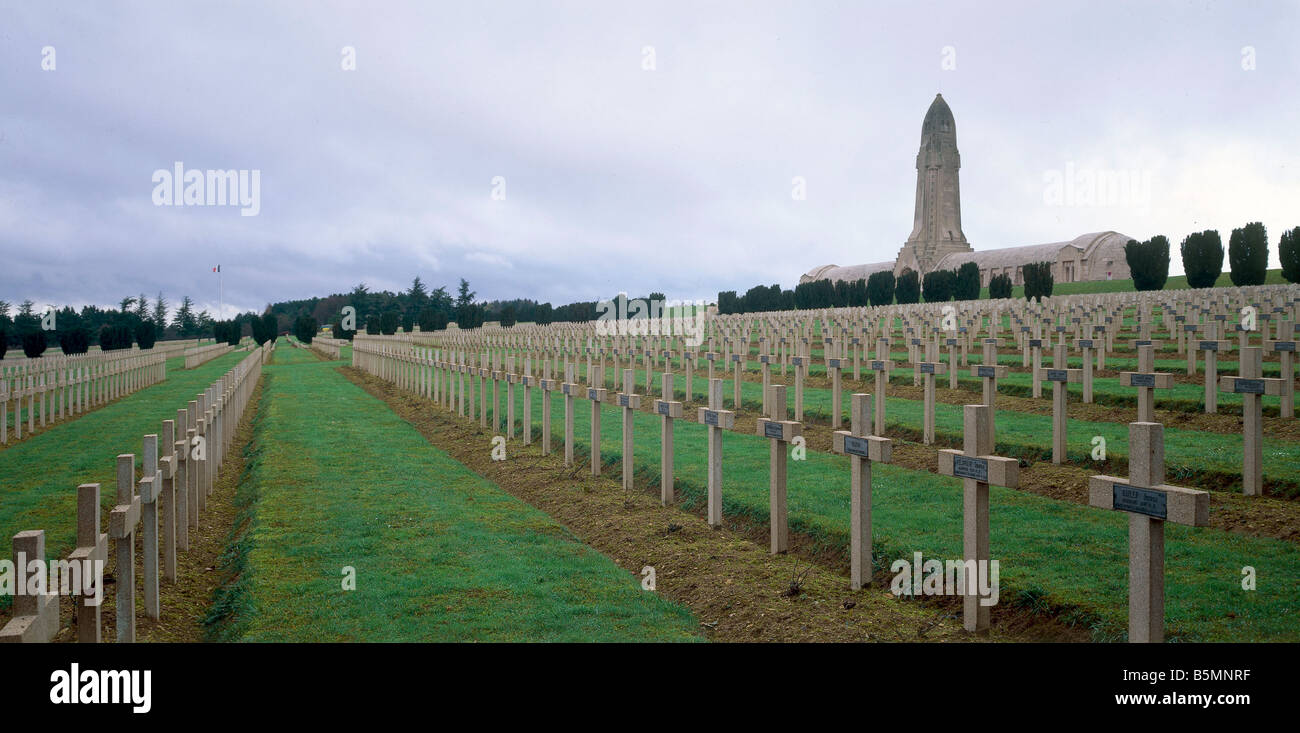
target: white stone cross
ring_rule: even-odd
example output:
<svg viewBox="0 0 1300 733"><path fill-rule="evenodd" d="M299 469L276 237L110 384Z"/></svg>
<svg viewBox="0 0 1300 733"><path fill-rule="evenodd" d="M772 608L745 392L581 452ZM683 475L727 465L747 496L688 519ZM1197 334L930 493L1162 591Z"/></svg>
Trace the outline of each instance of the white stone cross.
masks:
<svg viewBox="0 0 1300 733"><path fill-rule="evenodd" d="M833 451L851 456L851 540L850 544L851 564L851 589L857 590L871 583L873 573L872 554L872 486L871 463L877 461L889 464L892 458L892 443L890 439L866 434L870 423L871 394L856 393L851 396L849 431L836 431L833 435Z"/></svg>
<svg viewBox="0 0 1300 733"><path fill-rule="evenodd" d="M708 394L709 407L698 407L697 422L708 426L708 489L707 512L709 526L722 527L722 431L732 429L734 425L735 411L722 410L722 383L719 378L709 381Z"/></svg>
<svg viewBox="0 0 1300 733"><path fill-rule="evenodd" d="M1164 633L1164 522L1169 521L1194 526L1205 526L1208 522L1209 494L1205 492L1165 484L1163 433L1162 425L1150 422L1129 423L1129 479L1097 474L1089 478L1089 504L1094 507L1128 512L1129 519L1129 641L1133 643L1162 642Z"/></svg>
<svg viewBox="0 0 1300 733"><path fill-rule="evenodd" d="M994 449L994 407L987 405L965 405L964 410L964 450L940 449L938 455L938 470L939 474L963 478L963 545L965 568L963 622L965 630L978 633L988 633L991 608L983 603L977 579L989 560L989 486L994 485L1017 488L1019 464L1016 459L991 455Z"/></svg>
<svg viewBox="0 0 1300 733"><path fill-rule="evenodd" d="M1170 389L1173 385L1172 375L1154 372L1154 348L1148 345L1138 348L1138 372L1120 372L1120 385L1126 387L1134 387L1138 389L1138 422L1151 422L1154 418L1154 389Z"/></svg>
<svg viewBox="0 0 1300 733"><path fill-rule="evenodd" d="M1066 409L1068 393L1066 384L1080 382L1082 370L1078 369L1065 368L1066 358L1064 340L1059 340L1055 347L1053 368L1039 371L1039 377L1053 384L1053 425L1052 460L1054 464L1060 464L1065 461L1067 450L1067 420Z"/></svg>
<svg viewBox="0 0 1300 733"><path fill-rule="evenodd" d="M655 410L661 417L661 504L665 506L674 501L675 496L674 475L674 455L673 451L674 433L673 420L683 418L683 403L674 400L673 375L665 372L661 377L662 389L662 399L655 402Z"/></svg>
<svg viewBox="0 0 1300 733"><path fill-rule="evenodd" d="M135 494L134 467L134 454L120 454L117 458L117 504L110 514L109 535L115 541L116 553L116 639L118 643L133 643L135 639L135 557L134 544L135 530L140 521L141 509L141 498Z"/></svg>
<svg viewBox="0 0 1300 733"><path fill-rule="evenodd" d="M767 400L768 408L766 417L760 417L757 421L757 435L769 438L770 508L770 554L785 553L788 549L787 464L789 443L797 436L802 435L802 426L799 422L787 420L786 385L770 385Z"/></svg>
<svg viewBox="0 0 1300 733"><path fill-rule="evenodd" d="M1262 378L1262 348L1257 346L1248 346L1239 351L1239 376L1222 376L1219 381L1219 389L1225 392L1242 394L1243 404L1243 468L1242 472L1243 494L1247 496L1259 496L1263 494L1262 462L1263 432L1262 423L1262 395L1281 396L1284 379Z"/></svg>
<svg viewBox="0 0 1300 733"><path fill-rule="evenodd" d="M634 394L635 382L635 373L633 369L623 369L623 391L617 395L618 404L622 409L622 437L623 441L622 472L622 487L630 492L633 488L633 455L634 441L633 437L634 429L633 419L636 411L640 406L640 395Z"/></svg>

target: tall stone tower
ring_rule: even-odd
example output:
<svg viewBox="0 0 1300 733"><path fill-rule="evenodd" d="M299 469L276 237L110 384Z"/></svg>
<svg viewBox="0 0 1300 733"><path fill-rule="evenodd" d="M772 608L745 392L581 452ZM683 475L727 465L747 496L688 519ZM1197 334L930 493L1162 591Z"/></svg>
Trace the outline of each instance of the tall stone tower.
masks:
<svg viewBox="0 0 1300 733"><path fill-rule="evenodd" d="M959 179L960 157L956 142L955 120L949 107L940 94L936 96L924 117L920 146L916 161L917 177L914 222L914 228L900 252L896 267L897 275L907 266L925 275L939 260L949 253L973 251L961 230Z"/></svg>

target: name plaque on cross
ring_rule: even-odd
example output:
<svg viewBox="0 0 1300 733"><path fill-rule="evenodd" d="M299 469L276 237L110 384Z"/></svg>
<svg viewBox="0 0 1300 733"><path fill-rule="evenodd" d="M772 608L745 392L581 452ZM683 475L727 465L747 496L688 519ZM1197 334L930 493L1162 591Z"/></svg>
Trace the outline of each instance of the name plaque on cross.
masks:
<svg viewBox="0 0 1300 733"><path fill-rule="evenodd" d="M1042 339L1029 339L1029 346L1032 348L1040 348L1043 346Z"/></svg>
<svg viewBox="0 0 1300 733"><path fill-rule="evenodd" d="M1261 379L1253 379L1237 378L1233 380L1233 390L1235 393L1248 394L1265 394L1265 382Z"/></svg>
<svg viewBox="0 0 1300 733"><path fill-rule="evenodd" d="M704 424L711 426L719 426L719 416L717 412L713 410L706 410L703 412Z"/></svg>
<svg viewBox="0 0 1300 733"><path fill-rule="evenodd" d="M1130 380L1131 384L1128 386L1139 387L1155 387L1155 374L1149 374L1135 373L1131 375Z"/></svg>
<svg viewBox="0 0 1300 733"><path fill-rule="evenodd" d="M618 405L622 407L629 407L629 399L627 394L618 394Z"/></svg>
<svg viewBox="0 0 1300 733"><path fill-rule="evenodd" d="M1295 352L1296 342L1292 341L1275 341L1272 346L1274 351L1283 352Z"/></svg>
<svg viewBox="0 0 1300 733"><path fill-rule="evenodd" d="M588 399L593 401L597 399L597 388L588 388Z"/></svg>
<svg viewBox="0 0 1300 733"><path fill-rule="evenodd" d="M766 364L770 362L770 356L765 354L759 356L760 363Z"/></svg>
<svg viewBox="0 0 1300 733"><path fill-rule="evenodd" d="M953 475L957 477L974 479L983 482L988 482L988 462L984 459L958 455L953 455Z"/></svg>
<svg viewBox="0 0 1300 733"><path fill-rule="evenodd" d="M1067 382L1069 374L1067 370L1063 369L1048 369L1046 372L1046 377L1047 381L1062 382Z"/></svg>
<svg viewBox="0 0 1300 733"><path fill-rule="evenodd" d="M657 401L656 404L658 414L666 416L670 414L670 403L663 401Z"/></svg>
<svg viewBox="0 0 1300 733"><path fill-rule="evenodd" d="M567 396L571 395L571 386L569 383L565 383L561 385L562 387L562 393Z"/></svg>
<svg viewBox="0 0 1300 733"><path fill-rule="evenodd" d="M1152 345L1152 340L1137 340L1133 343L1135 347L1148 346Z"/></svg>
<svg viewBox="0 0 1300 733"><path fill-rule="evenodd" d="M766 422L764 425L764 434L766 438L782 439L784 435L784 426L779 422Z"/></svg>
<svg viewBox="0 0 1300 733"><path fill-rule="evenodd" d="M803 361L804 363L803 357L796 356L791 358L792 365L797 366L803 366Z"/></svg>
<svg viewBox="0 0 1300 733"><path fill-rule="evenodd" d="M986 377L993 378L997 376L995 367L991 366L979 366L977 369L977 376L982 378Z"/></svg>
<svg viewBox="0 0 1300 733"><path fill-rule="evenodd" d="M840 359L836 358L828 358L827 361L827 367L836 369L840 368Z"/></svg>
<svg viewBox="0 0 1300 733"><path fill-rule="evenodd" d="M872 370L876 371L880 371L886 369L883 361L876 360L872 362Z"/></svg>
<svg viewBox="0 0 1300 733"><path fill-rule="evenodd" d="M1200 341L1198 350L1205 351L1218 351L1218 341Z"/></svg>
<svg viewBox="0 0 1300 733"><path fill-rule="evenodd" d="M935 364L931 362L924 362L919 365L921 373L930 374L935 374Z"/></svg>
<svg viewBox="0 0 1300 733"><path fill-rule="evenodd" d="M849 435L845 435L843 439L844 441L844 452L851 455L855 455L870 459L870 451L869 453L870 442L864 438L856 437Z"/></svg>
<svg viewBox="0 0 1300 733"><path fill-rule="evenodd" d="M1083 349L1089 349L1093 348L1093 340L1089 339L1084 339L1077 342L1078 348Z"/></svg>
<svg viewBox="0 0 1300 733"><path fill-rule="evenodd" d="M1142 514L1164 520L1168 517L1167 504L1167 494L1162 491L1119 484L1113 484L1113 509Z"/></svg>

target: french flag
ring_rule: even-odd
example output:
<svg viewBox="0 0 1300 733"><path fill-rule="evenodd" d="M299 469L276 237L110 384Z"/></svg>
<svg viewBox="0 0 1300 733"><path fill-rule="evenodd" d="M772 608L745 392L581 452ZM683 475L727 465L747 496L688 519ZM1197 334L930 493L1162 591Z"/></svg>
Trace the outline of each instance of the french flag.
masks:
<svg viewBox="0 0 1300 733"><path fill-rule="evenodd" d="M215 273L219 273L220 271L220 265L214 267L212 271Z"/></svg>

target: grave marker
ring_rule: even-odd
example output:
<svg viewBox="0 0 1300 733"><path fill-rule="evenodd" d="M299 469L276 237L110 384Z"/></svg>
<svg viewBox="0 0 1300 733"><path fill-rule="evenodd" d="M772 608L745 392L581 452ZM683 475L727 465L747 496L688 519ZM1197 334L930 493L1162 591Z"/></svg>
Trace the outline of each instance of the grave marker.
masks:
<svg viewBox="0 0 1300 733"><path fill-rule="evenodd" d="M991 455L994 449L994 407L987 405L965 405L964 410L964 450L940 449L938 456L938 473L963 479L963 549L966 566L964 588L963 625L968 632L987 633L989 626L990 608L982 603L978 585L971 576L978 577L980 567L987 567L989 556L989 485L995 485L1016 488L1018 484L1018 463L1016 459Z"/></svg>
<svg viewBox="0 0 1300 733"><path fill-rule="evenodd" d="M141 499L135 494L134 475L134 454L120 454L117 458L117 504L110 514L109 536L115 540L116 554L116 639L118 643L133 643L135 639L135 557L134 544L135 528L140 523Z"/></svg>
<svg viewBox="0 0 1300 733"><path fill-rule="evenodd" d="M1219 389L1225 392L1241 394L1243 403L1243 468L1242 472L1243 494L1247 496L1258 496L1263 494L1262 463L1263 432L1262 423L1262 395L1281 395L1284 379L1262 378L1262 348L1257 346L1249 346L1239 350L1239 376L1224 376L1220 378Z"/></svg>
<svg viewBox="0 0 1300 733"><path fill-rule="evenodd" d="M709 381L708 394L709 407L698 407L697 422L708 426L708 489L707 512L709 526L722 527L722 496L721 492L722 472L722 431L733 428L735 412L722 409L722 384L720 378Z"/></svg>
<svg viewBox="0 0 1300 733"><path fill-rule="evenodd" d="M851 468L851 589L857 590L871 583L873 573L872 554L872 488L871 463L875 461L889 463L892 458L892 440L867 434L871 398L870 394L856 393L851 396L850 417L850 431L836 431L833 435L833 451L850 456Z"/></svg>
<svg viewBox="0 0 1300 733"><path fill-rule="evenodd" d="M683 403L674 401L673 378L672 373L664 373L661 378L662 388L662 399L655 402L655 410L661 417L661 504L665 506L674 501L675 496L674 475L674 455L673 451L674 431L673 420L683 418Z"/></svg>
<svg viewBox="0 0 1300 733"><path fill-rule="evenodd" d="M1165 484L1164 465L1163 428L1159 423L1135 422L1129 424L1129 479L1103 475L1089 477L1089 504L1094 507L1128 512L1129 519L1129 642L1134 643L1163 642L1164 594L1164 522L1171 521L1192 526L1208 525L1209 493Z"/></svg>
<svg viewBox="0 0 1300 733"><path fill-rule="evenodd" d="M770 554L785 553L788 549L787 464L787 451L789 443L797 436L802 435L802 425L797 422L787 420L786 385L772 385L767 399L768 407L767 416L757 419L757 435L769 438L770 538Z"/></svg>

